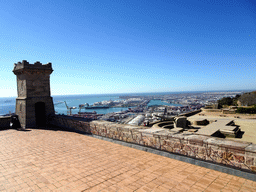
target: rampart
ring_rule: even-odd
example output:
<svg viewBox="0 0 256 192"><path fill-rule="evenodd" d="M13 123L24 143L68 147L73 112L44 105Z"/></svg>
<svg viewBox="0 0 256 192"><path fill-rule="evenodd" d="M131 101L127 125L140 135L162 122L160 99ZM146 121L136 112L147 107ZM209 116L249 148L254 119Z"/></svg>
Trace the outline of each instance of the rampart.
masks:
<svg viewBox="0 0 256 192"><path fill-rule="evenodd" d="M55 118L52 119L51 124L63 129L73 129L79 131L80 131L91 134L91 127L89 122L82 118L76 117L72 117L64 115L56 115Z"/></svg>
<svg viewBox="0 0 256 192"><path fill-rule="evenodd" d="M11 116L0 116L0 131L2 129L6 129L10 128L10 126Z"/></svg>
<svg viewBox="0 0 256 192"><path fill-rule="evenodd" d="M210 109L202 108L202 112L222 112L222 109Z"/></svg>
<svg viewBox="0 0 256 192"><path fill-rule="evenodd" d="M180 116L184 116L189 117L201 112L201 109L199 110L194 111L181 114Z"/></svg>
<svg viewBox="0 0 256 192"><path fill-rule="evenodd" d="M74 118L60 115L55 117L53 124L66 129L72 129L108 138L150 147L156 149L193 158L237 168L253 172L256 172L256 145L248 142L241 142L224 139L192 134L185 134L173 132L167 129L157 128L151 128L140 126L136 126L120 124L104 121L97 121L87 122L80 118Z"/></svg>

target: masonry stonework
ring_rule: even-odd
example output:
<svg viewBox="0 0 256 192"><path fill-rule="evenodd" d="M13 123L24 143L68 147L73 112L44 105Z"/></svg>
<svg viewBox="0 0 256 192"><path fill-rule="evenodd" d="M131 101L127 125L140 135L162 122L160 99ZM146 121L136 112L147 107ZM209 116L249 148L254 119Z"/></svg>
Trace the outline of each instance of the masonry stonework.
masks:
<svg viewBox="0 0 256 192"><path fill-rule="evenodd" d="M51 63L46 64L44 65L39 62L33 64L29 64L26 60L21 61L14 65L13 73L17 76L17 82L18 96L16 99L16 113L19 117L20 123L23 128L27 128L44 127L48 125L49 117L54 115L54 108L52 98L50 94L50 75L53 71Z"/></svg>
<svg viewBox="0 0 256 192"><path fill-rule="evenodd" d="M241 169L247 170L252 172L256 172L256 144L246 142L242 142L219 138L214 138L210 136L197 135L193 134L185 134L172 132L167 129L161 131L155 132L152 131L146 127L127 125L120 124L104 121L97 121L87 122L66 116L57 115L52 123L63 128L70 128L87 133L108 138L141 145L176 154L184 155L193 158L221 164Z"/></svg>

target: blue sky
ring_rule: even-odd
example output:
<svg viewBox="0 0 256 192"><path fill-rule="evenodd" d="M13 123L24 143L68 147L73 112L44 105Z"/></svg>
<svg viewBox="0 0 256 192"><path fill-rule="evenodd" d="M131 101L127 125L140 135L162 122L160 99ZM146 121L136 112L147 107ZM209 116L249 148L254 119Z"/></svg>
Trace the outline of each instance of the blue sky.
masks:
<svg viewBox="0 0 256 192"><path fill-rule="evenodd" d="M214 1L192 0L188 1L166 0L157 1L143 0L105 0L97 1L85 0L77 1L20 0L16 1L8 0L1 0L0 5L0 67L0 97L16 96L16 77L12 72L13 64L23 60L33 63L37 61L44 63L52 62L54 71L51 76L51 95L74 94L128 93L135 92L154 92L197 91L255 89L256 85L256 37L256 7L253 1L218 0Z"/></svg>

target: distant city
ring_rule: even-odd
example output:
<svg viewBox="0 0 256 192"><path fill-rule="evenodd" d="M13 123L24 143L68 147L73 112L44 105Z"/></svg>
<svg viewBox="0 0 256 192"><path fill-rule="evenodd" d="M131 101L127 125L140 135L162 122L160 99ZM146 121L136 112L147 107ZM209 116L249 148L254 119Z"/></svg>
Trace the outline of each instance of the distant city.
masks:
<svg viewBox="0 0 256 192"><path fill-rule="evenodd" d="M140 125L149 123L153 123L159 121L163 115L175 116L194 111L199 110L204 106L217 104L218 100L224 97L230 97L232 98L239 94L243 94L243 91L228 91L224 92L209 92L173 93L129 94L123 94L117 98L116 96L107 100L98 101L91 103L80 103L76 107L74 104L79 102L79 100L83 101L87 99L79 99L79 96L72 96L74 101L72 106L66 105L66 109L63 108L64 104L64 101L55 102L55 109L58 114L66 114L71 116L85 118L89 120L105 120L118 123L125 124ZM102 97L98 97L99 100Z"/></svg>
<svg viewBox="0 0 256 192"><path fill-rule="evenodd" d="M112 121L117 121L122 123L127 122L127 117L134 116L135 113L139 113L140 115L149 116L149 113L153 113L162 114L165 109L167 113L173 115L177 115L199 109L207 105L211 105L217 103L218 100L224 97L234 97L238 94L244 93L246 91L227 91L223 92L198 92L176 93L143 93L125 94L95 95L87 96L83 95L61 96L53 96L56 113L61 114L84 117L94 119L102 119ZM0 98L0 114L3 115L15 112L15 98ZM155 115L151 120L152 121L159 119ZM66 106L64 102L66 100L68 101ZM87 103L80 103L84 101ZM70 104L73 106L68 106Z"/></svg>

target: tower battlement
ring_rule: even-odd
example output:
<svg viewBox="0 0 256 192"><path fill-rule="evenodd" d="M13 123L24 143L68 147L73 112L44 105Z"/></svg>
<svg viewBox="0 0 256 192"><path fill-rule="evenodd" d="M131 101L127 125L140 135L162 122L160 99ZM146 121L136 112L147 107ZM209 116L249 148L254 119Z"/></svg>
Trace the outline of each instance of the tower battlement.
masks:
<svg viewBox="0 0 256 192"><path fill-rule="evenodd" d="M18 72L17 73L25 69L26 70L48 70L52 72L53 71L52 66L52 64L51 63L43 64L41 62L37 61L33 64L31 64L25 60L21 61L23 62L14 63L14 67L13 71L14 73Z"/></svg>

